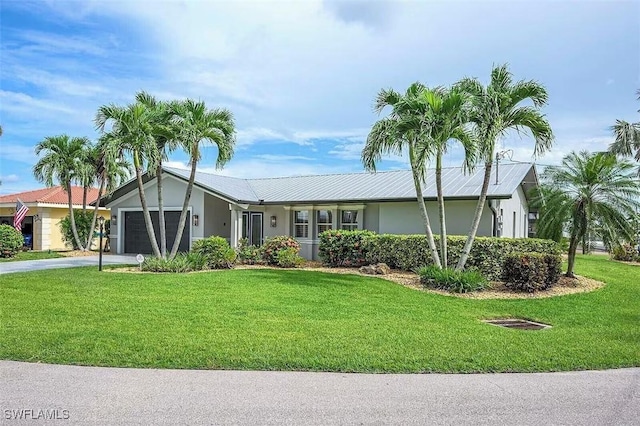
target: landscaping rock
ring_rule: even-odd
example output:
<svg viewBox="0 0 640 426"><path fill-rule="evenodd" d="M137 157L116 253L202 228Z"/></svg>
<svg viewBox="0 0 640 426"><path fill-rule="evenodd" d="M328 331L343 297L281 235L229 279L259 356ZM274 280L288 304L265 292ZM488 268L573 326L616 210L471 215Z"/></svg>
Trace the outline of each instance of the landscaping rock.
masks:
<svg viewBox="0 0 640 426"><path fill-rule="evenodd" d="M378 263L378 264L363 266L358 270L363 274L376 275L388 275L391 271L390 267L384 263Z"/></svg>

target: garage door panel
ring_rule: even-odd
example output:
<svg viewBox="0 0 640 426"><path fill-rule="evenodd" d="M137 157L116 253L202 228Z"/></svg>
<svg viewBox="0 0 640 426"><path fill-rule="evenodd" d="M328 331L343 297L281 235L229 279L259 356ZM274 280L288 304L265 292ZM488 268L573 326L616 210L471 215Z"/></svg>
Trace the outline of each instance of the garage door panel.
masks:
<svg viewBox="0 0 640 426"><path fill-rule="evenodd" d="M153 252L150 239L149 240L142 210L141 211L125 212L124 217L124 253L141 253L148 254ZM181 211L165 211L165 222L167 238L167 244L168 250L170 250L177 234L178 223ZM188 212L184 231L180 242L179 251L185 252L189 250L190 231L189 227L190 219L190 213ZM159 215L158 211L150 211L151 219L158 244L160 244L159 225Z"/></svg>

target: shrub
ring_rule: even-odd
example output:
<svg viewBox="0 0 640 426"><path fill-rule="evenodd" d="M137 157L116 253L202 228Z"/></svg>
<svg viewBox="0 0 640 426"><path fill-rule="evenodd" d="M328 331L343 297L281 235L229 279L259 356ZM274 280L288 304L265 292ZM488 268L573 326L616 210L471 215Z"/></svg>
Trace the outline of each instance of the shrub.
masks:
<svg viewBox="0 0 640 426"><path fill-rule="evenodd" d="M191 251L202 256L206 261L206 266L211 269L220 269L231 268L236 258L235 250L231 248L225 238L217 236L213 236L196 241L194 244Z"/></svg>
<svg viewBox="0 0 640 426"><path fill-rule="evenodd" d="M345 231L347 230L331 230L320 233L319 256L324 264L332 267L347 266L361 266L367 264L365 249L365 240L376 234L370 231L364 230Z"/></svg>
<svg viewBox="0 0 640 426"><path fill-rule="evenodd" d="M506 287L513 290L520 291L533 292L547 288L548 272L547 264L545 261L545 255L537 253L528 253L514 253L507 255L505 259L503 277Z"/></svg>
<svg viewBox="0 0 640 426"><path fill-rule="evenodd" d="M192 271L199 271L205 269L207 269L208 263L207 257L200 253L194 252L190 252L185 254L186 259Z"/></svg>
<svg viewBox="0 0 640 426"><path fill-rule="evenodd" d="M562 257L558 254L545 254L543 255L546 268L546 272L547 274L545 282L545 288L549 288L555 285L558 281L562 273Z"/></svg>
<svg viewBox="0 0 640 426"><path fill-rule="evenodd" d="M147 257L141 266L142 271L155 272L162 272L183 273L201 269L197 269L198 265L192 261L195 259L191 253L178 253L175 258L171 260L154 257Z"/></svg>
<svg viewBox="0 0 640 426"><path fill-rule="evenodd" d="M417 272L423 285L427 287L439 289L457 293L464 293L482 290L488 285L488 281L478 271L456 271L450 268L442 269L432 265L419 268Z"/></svg>
<svg viewBox="0 0 640 426"><path fill-rule="evenodd" d="M88 237L95 231L91 229L91 224L93 217L93 210L87 210L84 214L82 210L74 210L74 217L79 238L82 244L86 243ZM63 242L68 246L72 247L75 250L79 249L75 241L72 230L70 216L68 215L59 221L59 225L61 230ZM97 227L97 220L96 225Z"/></svg>
<svg viewBox="0 0 640 426"><path fill-rule="evenodd" d="M277 251L276 258L277 266L285 268L295 268L300 266L304 263L304 259L298 254L298 249L291 247Z"/></svg>
<svg viewBox="0 0 640 426"><path fill-rule="evenodd" d="M237 250L237 260L241 263L250 265L263 263L263 249L261 246L249 245L248 243L248 239L244 238L239 241L239 244Z"/></svg>
<svg viewBox="0 0 640 426"><path fill-rule="evenodd" d="M637 248L634 245L626 243L628 244L617 245L612 249L611 255L614 260L627 261L631 262L636 261L640 261L640 255Z"/></svg>
<svg viewBox="0 0 640 426"><path fill-rule="evenodd" d="M557 243L551 240L531 239L527 238L515 239L488 237L476 237L471 252L465 268L476 270L489 280L499 280L502 274L502 270L505 258L509 253L524 252L559 255L559 248ZM413 270L432 263L427 241L424 235L391 235L387 234L379 235L375 234L364 240L364 251L367 263L385 263L394 269ZM448 267L454 267L460 257L466 238L462 236L449 236L448 241ZM440 241L436 236L436 245Z"/></svg>
<svg viewBox="0 0 640 426"><path fill-rule="evenodd" d="M24 239L22 233L16 230L13 226L9 225L0 225L0 256L5 258L14 257L20 250L24 245Z"/></svg>
<svg viewBox="0 0 640 426"><path fill-rule="evenodd" d="M278 265L278 253L283 250L291 248L295 249L297 255L300 249L300 245L294 238L287 236L277 236L265 239L263 246L263 260L269 265Z"/></svg>

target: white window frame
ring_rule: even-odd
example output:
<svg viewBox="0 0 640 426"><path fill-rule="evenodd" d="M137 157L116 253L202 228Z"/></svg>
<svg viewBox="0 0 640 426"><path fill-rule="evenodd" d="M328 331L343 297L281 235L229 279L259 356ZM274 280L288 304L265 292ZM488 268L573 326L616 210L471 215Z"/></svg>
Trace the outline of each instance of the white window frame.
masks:
<svg viewBox="0 0 640 426"><path fill-rule="evenodd" d="M306 209L302 210L293 210L293 230L294 238L301 238L306 239L310 238L309 233L309 228L310 218L312 210ZM305 222L297 222L297 213L307 212L307 218ZM307 235L298 235L298 228L299 226L306 231L302 233Z"/></svg>
<svg viewBox="0 0 640 426"><path fill-rule="evenodd" d="M340 223L340 229L345 230L359 230L358 215L362 210L349 209L340 210L340 217L339 215ZM351 212L355 220L351 222L343 222L343 216L344 212Z"/></svg>
<svg viewBox="0 0 640 426"><path fill-rule="evenodd" d="M328 209L321 208L316 210L316 228L318 237L322 232L333 229L333 209ZM320 222L320 216L321 212L326 212L328 221L326 222ZM326 228L321 230L321 227Z"/></svg>

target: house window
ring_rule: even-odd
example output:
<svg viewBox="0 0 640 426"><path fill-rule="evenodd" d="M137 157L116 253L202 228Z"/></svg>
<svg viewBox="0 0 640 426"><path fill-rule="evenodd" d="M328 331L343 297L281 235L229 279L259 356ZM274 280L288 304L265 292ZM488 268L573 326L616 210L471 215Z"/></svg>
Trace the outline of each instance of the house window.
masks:
<svg viewBox="0 0 640 426"><path fill-rule="evenodd" d="M329 210L317 210L317 225L318 235L323 232L332 229L332 212Z"/></svg>
<svg viewBox="0 0 640 426"><path fill-rule="evenodd" d="M340 228L344 230L358 230L357 213L359 213L355 210L341 210L341 219Z"/></svg>
<svg viewBox="0 0 640 426"><path fill-rule="evenodd" d="M309 238L309 210L303 210L301 211L294 211L294 236L297 238Z"/></svg>

